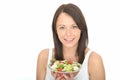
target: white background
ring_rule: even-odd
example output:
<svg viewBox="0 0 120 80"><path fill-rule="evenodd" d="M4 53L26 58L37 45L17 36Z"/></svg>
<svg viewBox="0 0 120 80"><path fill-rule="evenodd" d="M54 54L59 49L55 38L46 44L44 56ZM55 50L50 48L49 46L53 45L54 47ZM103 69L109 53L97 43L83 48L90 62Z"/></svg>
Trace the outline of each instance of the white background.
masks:
<svg viewBox="0 0 120 80"><path fill-rule="evenodd" d="M120 66L119 64L120 58L119 53L120 55L120 50L119 48L120 42L119 36L120 32L118 28L120 27L119 20L120 22L120 17L119 0L42 0L0 0L0 80L36 80L36 69L37 57L40 51L45 48L53 47L52 35L51 28L52 19L55 11L60 4L65 3L71 2L79 6L81 9L86 19L87 24L89 32L89 47L97 52L102 56L106 72L106 80L120 80L119 74L120 70Z"/></svg>

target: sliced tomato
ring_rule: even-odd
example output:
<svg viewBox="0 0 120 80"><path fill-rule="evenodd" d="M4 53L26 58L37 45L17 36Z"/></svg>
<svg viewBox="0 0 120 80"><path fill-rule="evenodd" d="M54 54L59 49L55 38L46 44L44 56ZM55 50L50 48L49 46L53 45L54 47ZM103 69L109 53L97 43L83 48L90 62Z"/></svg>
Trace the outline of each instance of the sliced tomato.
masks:
<svg viewBox="0 0 120 80"><path fill-rule="evenodd" d="M62 68L58 68L57 70L61 72L62 70Z"/></svg>
<svg viewBox="0 0 120 80"><path fill-rule="evenodd" d="M69 59L68 64L71 64L74 63L70 60Z"/></svg>

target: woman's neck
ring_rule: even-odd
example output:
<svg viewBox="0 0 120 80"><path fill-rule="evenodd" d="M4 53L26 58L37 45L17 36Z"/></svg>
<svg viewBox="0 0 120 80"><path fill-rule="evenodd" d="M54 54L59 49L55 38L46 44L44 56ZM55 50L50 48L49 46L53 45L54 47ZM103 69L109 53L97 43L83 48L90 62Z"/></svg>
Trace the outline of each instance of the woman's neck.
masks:
<svg viewBox="0 0 120 80"><path fill-rule="evenodd" d="M77 52L77 48L75 47L69 48L63 47L63 51L64 59L70 60L77 61L77 55L76 57Z"/></svg>

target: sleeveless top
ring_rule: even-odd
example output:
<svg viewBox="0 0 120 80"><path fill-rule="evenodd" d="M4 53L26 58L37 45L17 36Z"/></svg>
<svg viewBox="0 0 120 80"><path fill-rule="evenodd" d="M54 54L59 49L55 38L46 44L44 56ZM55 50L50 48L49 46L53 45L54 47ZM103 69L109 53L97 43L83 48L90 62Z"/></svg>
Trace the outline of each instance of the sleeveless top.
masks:
<svg viewBox="0 0 120 80"><path fill-rule="evenodd" d="M81 68L77 75L75 76L73 80L89 80L88 66L88 60L90 55L92 51L90 49L85 56L85 58L81 66ZM47 67L45 80L55 80L53 76L52 77L51 72L48 66L48 63L49 65L51 58L52 60L52 49L49 49L49 53L48 58Z"/></svg>

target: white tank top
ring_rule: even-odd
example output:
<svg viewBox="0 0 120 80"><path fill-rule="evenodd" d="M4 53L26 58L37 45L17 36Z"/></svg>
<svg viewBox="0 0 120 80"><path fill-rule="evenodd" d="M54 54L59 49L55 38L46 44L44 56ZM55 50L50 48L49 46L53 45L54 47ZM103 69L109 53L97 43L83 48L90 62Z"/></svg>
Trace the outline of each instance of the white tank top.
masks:
<svg viewBox="0 0 120 80"><path fill-rule="evenodd" d="M75 76L73 80L89 80L88 66L88 60L91 53L91 50L89 50L85 56L85 58L82 65L80 70L76 76ZM51 58L52 60L52 49L49 49L49 53L48 58L47 67L45 80L54 80L54 78L51 74L51 72L49 68L48 67L48 63L49 65Z"/></svg>

